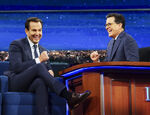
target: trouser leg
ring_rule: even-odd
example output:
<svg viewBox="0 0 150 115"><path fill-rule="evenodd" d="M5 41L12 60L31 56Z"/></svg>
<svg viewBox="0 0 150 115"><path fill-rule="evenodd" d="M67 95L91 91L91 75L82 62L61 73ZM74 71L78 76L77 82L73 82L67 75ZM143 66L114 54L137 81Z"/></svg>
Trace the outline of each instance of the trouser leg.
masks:
<svg viewBox="0 0 150 115"><path fill-rule="evenodd" d="M49 115L48 102L48 89L44 82L41 78L37 78L37 80L36 78L30 86L28 91L31 92L35 93L35 98L36 112L35 110L36 114L37 115Z"/></svg>
<svg viewBox="0 0 150 115"><path fill-rule="evenodd" d="M47 69L44 64L35 64L24 71L16 75L11 78L10 79L10 88L14 91L26 91L30 85L34 80L36 78L41 78L48 87L53 90L56 94L60 95L60 94L65 87L65 85L57 80L52 76L49 73Z"/></svg>

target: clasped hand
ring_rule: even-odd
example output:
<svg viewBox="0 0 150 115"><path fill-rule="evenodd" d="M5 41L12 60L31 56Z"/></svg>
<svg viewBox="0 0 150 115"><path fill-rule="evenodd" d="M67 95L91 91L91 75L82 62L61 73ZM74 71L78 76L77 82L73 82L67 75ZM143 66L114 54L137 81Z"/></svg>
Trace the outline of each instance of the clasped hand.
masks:
<svg viewBox="0 0 150 115"><path fill-rule="evenodd" d="M39 57L40 62L44 62L48 60L49 59L48 52L47 51L43 51Z"/></svg>
<svg viewBox="0 0 150 115"><path fill-rule="evenodd" d="M91 53L90 56L91 60L94 62L98 62L100 56L97 51L95 51Z"/></svg>

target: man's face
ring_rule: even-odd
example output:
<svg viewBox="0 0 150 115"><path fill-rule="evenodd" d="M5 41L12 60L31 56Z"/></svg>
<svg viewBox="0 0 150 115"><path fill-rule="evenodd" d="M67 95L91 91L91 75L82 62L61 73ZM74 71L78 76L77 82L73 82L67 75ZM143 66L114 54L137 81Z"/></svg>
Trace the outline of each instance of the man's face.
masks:
<svg viewBox="0 0 150 115"><path fill-rule="evenodd" d="M29 25L29 30L25 29L25 32L31 41L35 44L39 42L42 36L42 26L40 22L30 22Z"/></svg>
<svg viewBox="0 0 150 115"><path fill-rule="evenodd" d="M116 38L116 35L117 37L120 33L122 29L122 25L121 23L117 24L115 21L115 18L113 17L109 17L108 19L107 17L106 24L106 29L108 33L109 37Z"/></svg>

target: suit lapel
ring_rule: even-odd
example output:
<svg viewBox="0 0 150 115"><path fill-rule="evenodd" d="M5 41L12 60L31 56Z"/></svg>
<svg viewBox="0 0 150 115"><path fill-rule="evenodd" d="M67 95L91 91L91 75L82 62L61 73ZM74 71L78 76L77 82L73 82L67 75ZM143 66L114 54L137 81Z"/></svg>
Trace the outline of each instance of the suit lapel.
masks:
<svg viewBox="0 0 150 115"><path fill-rule="evenodd" d="M25 45L24 45L26 57L27 56L30 60L33 59L32 56L32 54L30 46L28 41L26 37L25 40Z"/></svg>
<svg viewBox="0 0 150 115"><path fill-rule="evenodd" d="M43 48L39 45L39 50L40 54L43 52Z"/></svg>
<svg viewBox="0 0 150 115"><path fill-rule="evenodd" d="M114 55L117 50L117 49L119 46L121 40L119 39L121 38L117 38L117 39L112 50L111 57L110 61L112 59Z"/></svg>
<svg viewBox="0 0 150 115"><path fill-rule="evenodd" d="M111 39L111 40L108 47L107 52L108 57L108 61L110 61L111 57L112 48L114 40L115 39Z"/></svg>
<svg viewBox="0 0 150 115"><path fill-rule="evenodd" d="M113 57L119 46L121 41L121 39L124 33L124 32L125 31L121 32L116 41L112 50L111 57L110 55L110 59L111 61Z"/></svg>
<svg viewBox="0 0 150 115"><path fill-rule="evenodd" d="M26 37L24 43L25 41L24 45L25 43L24 48L26 50L24 50L26 54L27 58L31 59L29 60L33 59L31 49L28 41ZM38 44L40 54L45 50L39 45Z"/></svg>

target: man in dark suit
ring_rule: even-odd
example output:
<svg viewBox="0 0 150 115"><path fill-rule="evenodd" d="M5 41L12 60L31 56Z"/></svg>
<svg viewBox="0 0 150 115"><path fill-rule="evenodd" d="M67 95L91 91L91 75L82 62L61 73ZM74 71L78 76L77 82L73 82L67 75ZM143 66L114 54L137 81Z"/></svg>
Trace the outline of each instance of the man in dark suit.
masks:
<svg viewBox="0 0 150 115"><path fill-rule="evenodd" d="M10 70L8 73L9 81L9 90L11 91L30 92L34 92L36 97L36 105L37 111L36 115L49 115L48 104L48 87L52 90L58 95L65 98L67 101L70 108L71 109L73 109L79 105L81 101L85 100L90 94L90 91L85 91L84 93L80 94L69 92L63 84L55 79L54 78L54 74L50 65L50 63L48 53L45 48L44 48L38 44L42 36L42 28L43 24L41 20L40 19L35 17L31 17L26 20L25 27L25 32L27 36L26 38L16 40L11 43L9 48L9 52Z"/></svg>
<svg viewBox="0 0 150 115"><path fill-rule="evenodd" d="M106 16L106 29L110 38L111 36L112 38L109 43L107 47L107 55L105 59L105 61L139 61L138 47L136 42L130 35L125 32L125 19L123 15L116 13L111 13ZM96 52L92 52L90 56L91 58L94 62L98 62L99 60L100 55L95 51Z"/></svg>

